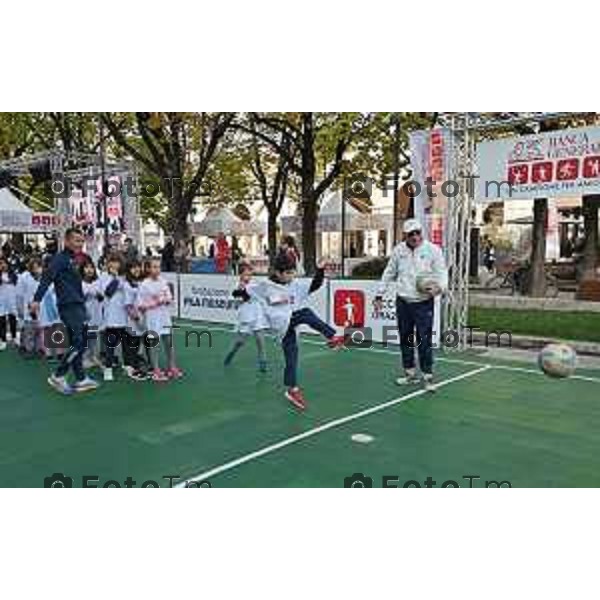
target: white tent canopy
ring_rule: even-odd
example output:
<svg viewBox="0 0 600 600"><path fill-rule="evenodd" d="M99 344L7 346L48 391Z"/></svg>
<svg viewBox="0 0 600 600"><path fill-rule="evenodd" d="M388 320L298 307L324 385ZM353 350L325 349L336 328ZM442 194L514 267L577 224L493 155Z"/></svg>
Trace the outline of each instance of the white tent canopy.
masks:
<svg viewBox="0 0 600 600"><path fill-rule="evenodd" d="M325 199L319 212L317 223L317 232L339 232L342 228L342 193L338 191L332 193ZM369 229L369 216L362 213L347 201L345 204L345 209L344 224L346 231L356 231ZM284 232L296 232L301 230L301 218L298 216L282 217L282 228Z"/></svg>
<svg viewBox="0 0 600 600"><path fill-rule="evenodd" d="M192 233L196 235L215 236L222 232L227 235L231 234L241 220L233 214L233 213L228 207L215 207L208 210L204 218L201 222L192 224Z"/></svg>
<svg viewBox="0 0 600 600"><path fill-rule="evenodd" d="M35 212L21 202L8 188L0 188L0 230L7 232L15 232L28 231L32 226L32 217Z"/></svg>
<svg viewBox="0 0 600 600"><path fill-rule="evenodd" d="M324 202L319 213L320 216L341 216L342 208L342 196L341 192L333 192ZM346 202L345 212L347 218L358 217L362 216L362 213L353 206L350 202Z"/></svg>

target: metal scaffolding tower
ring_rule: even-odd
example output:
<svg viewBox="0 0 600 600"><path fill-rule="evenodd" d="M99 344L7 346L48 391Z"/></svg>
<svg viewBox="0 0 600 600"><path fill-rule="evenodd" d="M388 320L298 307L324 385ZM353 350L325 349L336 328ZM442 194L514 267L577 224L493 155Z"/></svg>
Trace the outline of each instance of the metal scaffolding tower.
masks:
<svg viewBox="0 0 600 600"><path fill-rule="evenodd" d="M517 127L528 127L533 135L539 131L541 122L571 120L585 120L596 115L596 113L550 112L531 112L529 113L440 113L439 124L450 130L450 178L460 184L460 193L454 198L449 198L446 254L449 270L449 286L442 313L443 329L447 338L445 348L463 350L469 346L468 324L471 232L475 200L472 176L476 174L476 143L484 136L488 138L505 130Z"/></svg>
<svg viewBox="0 0 600 600"><path fill-rule="evenodd" d="M137 165L131 161L106 160L103 165L102 156L73 152L68 154L59 150L48 151L29 154L8 160L0 161L0 172L7 173L15 177L23 177L31 174L31 169L41 165L47 165L49 180L53 182L69 180L75 183L83 179L98 179L104 174L105 178L116 175L123 179L129 177L133 180L136 195L132 197L127 197L123 204L123 214L127 229L127 235L133 239L134 243L139 245L141 238L140 205ZM61 196L60 191L54 190L56 196L54 200L54 212L61 217L61 229L64 230L68 225L70 215L69 212L68 199ZM60 236L65 231L58 231Z"/></svg>

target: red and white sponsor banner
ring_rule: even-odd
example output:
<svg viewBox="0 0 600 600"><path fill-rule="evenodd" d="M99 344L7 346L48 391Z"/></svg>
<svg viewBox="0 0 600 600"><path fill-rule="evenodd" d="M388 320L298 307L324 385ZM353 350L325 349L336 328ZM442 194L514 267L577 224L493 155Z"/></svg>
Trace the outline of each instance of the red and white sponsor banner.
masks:
<svg viewBox="0 0 600 600"><path fill-rule="evenodd" d="M61 225L62 221L61 217L52 213L38 213L16 212L12 213L9 211L0 213L0 230L8 232L29 233L41 233L50 232L58 230Z"/></svg>
<svg viewBox="0 0 600 600"><path fill-rule="evenodd" d="M347 328L370 328L373 342L386 342L392 345L399 345L399 337L397 329L396 310L396 299L394 294L387 294L384 298L384 308L379 314L375 310L374 303L381 283L377 281L345 280L331 280L329 284L330 296L331 300L330 305L329 323L336 328L340 334ZM434 314L434 329L433 342L436 346L441 338L441 304L438 298L435 303Z"/></svg>
<svg viewBox="0 0 600 600"><path fill-rule="evenodd" d="M600 193L600 127L586 127L483 142L477 144L477 163L476 198L480 201L491 201L499 199L529 199L542 197L577 196Z"/></svg>
<svg viewBox="0 0 600 600"><path fill-rule="evenodd" d="M186 319L231 324L237 323L237 313L240 301L233 298L231 294L239 286L239 277L230 275L196 274L181 274L180 279L180 293L179 297L180 317ZM316 292L311 294L307 302L303 305L312 308L319 317L326 321L327 317L328 287L327 282ZM264 278L256 277L257 282Z"/></svg>
<svg viewBox="0 0 600 600"><path fill-rule="evenodd" d="M50 231L58 229L61 225L63 221L61 217L52 213L34 213L31 218L31 225L32 229L38 229L42 231Z"/></svg>
<svg viewBox="0 0 600 600"><path fill-rule="evenodd" d="M448 209L448 198L444 193L455 193L446 187L450 172L450 160L449 149L450 145L449 132L444 129L437 129L432 131L418 131L410 134L411 165L413 169L413 179L420 187L420 193L414 198L414 205L415 215L423 224L426 230L426 235L431 242L444 248ZM428 188L431 188L432 196L428 195ZM432 183L427 185L428 179Z"/></svg>

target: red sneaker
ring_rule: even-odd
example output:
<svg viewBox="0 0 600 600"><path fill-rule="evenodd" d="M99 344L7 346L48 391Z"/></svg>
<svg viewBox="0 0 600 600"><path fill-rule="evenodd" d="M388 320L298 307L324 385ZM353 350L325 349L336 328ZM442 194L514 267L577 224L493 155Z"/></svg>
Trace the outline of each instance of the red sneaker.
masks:
<svg viewBox="0 0 600 600"><path fill-rule="evenodd" d="M177 368L171 368L173 369L168 369L166 372L166 376L170 379L179 379L183 377L184 373L181 369Z"/></svg>
<svg viewBox="0 0 600 600"><path fill-rule="evenodd" d="M286 398L297 408L300 410L306 410L306 403L302 391L297 387L294 388L288 388L285 394Z"/></svg>
<svg viewBox="0 0 600 600"><path fill-rule="evenodd" d="M334 350L338 350L345 349L346 340L344 336L335 336L331 338L327 341L328 347Z"/></svg>
<svg viewBox="0 0 600 600"><path fill-rule="evenodd" d="M169 377L160 369L154 369L152 372L152 381L155 382L165 382L169 381Z"/></svg>

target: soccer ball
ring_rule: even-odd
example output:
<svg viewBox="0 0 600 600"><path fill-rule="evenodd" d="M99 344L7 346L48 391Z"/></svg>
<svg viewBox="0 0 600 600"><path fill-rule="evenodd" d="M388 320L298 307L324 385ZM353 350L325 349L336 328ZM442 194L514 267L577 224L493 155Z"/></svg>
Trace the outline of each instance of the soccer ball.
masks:
<svg viewBox="0 0 600 600"><path fill-rule="evenodd" d="M422 294L427 294L432 293L433 296L437 296L441 293L441 289L438 278L432 273L425 273L417 276L416 285L418 291Z"/></svg>
<svg viewBox="0 0 600 600"><path fill-rule="evenodd" d="M550 344L543 348L539 354L538 361L540 368L544 373L550 377L557 378L567 378L574 374L576 367L577 358L576 353L570 346L562 344Z"/></svg>

